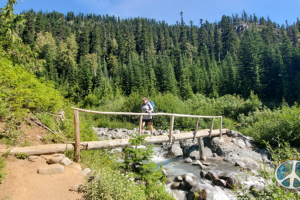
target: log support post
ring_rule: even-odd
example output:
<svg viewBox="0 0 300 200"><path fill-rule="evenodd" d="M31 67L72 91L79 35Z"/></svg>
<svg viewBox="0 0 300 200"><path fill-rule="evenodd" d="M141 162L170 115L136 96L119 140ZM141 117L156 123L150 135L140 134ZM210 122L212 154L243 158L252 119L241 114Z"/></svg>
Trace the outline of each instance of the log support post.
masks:
<svg viewBox="0 0 300 200"><path fill-rule="evenodd" d="M199 118L200 120L199 116L196 120L195 128L194 132L194 136L193 141L195 144L196 140L196 135L198 130Z"/></svg>
<svg viewBox="0 0 300 200"><path fill-rule="evenodd" d="M142 120L143 116L141 114L139 122L139 136L141 136L142 130Z"/></svg>
<svg viewBox="0 0 300 200"><path fill-rule="evenodd" d="M80 137L79 120L79 112L76 110L74 110L74 123L75 139L75 162L80 162Z"/></svg>
<svg viewBox="0 0 300 200"><path fill-rule="evenodd" d="M214 117L213 119L212 117L210 130L209 134L209 138L211 138L211 136L213 128L214 122Z"/></svg>
<svg viewBox="0 0 300 200"><path fill-rule="evenodd" d="M169 137L169 142L171 145L172 141L173 134L174 120L174 116L171 116L170 121Z"/></svg>
<svg viewBox="0 0 300 200"><path fill-rule="evenodd" d="M204 150L204 146L203 137L198 137L200 138L196 138L198 139L198 143L199 151L200 160L206 160L206 158Z"/></svg>
<svg viewBox="0 0 300 200"><path fill-rule="evenodd" d="M222 138L222 116L220 119L220 138Z"/></svg>

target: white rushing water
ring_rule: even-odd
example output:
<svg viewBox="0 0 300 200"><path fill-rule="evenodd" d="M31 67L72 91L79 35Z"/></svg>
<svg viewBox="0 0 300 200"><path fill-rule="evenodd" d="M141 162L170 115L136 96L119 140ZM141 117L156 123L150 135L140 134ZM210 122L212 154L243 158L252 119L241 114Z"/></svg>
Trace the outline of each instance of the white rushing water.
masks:
<svg viewBox="0 0 300 200"><path fill-rule="evenodd" d="M201 170L200 166L191 165L191 163L185 163L184 160L186 158L166 158L165 155L168 152L159 146L155 146L154 150L156 155L152 159L159 167L161 163L163 167L167 172L169 176L175 176L182 175L188 173L193 173L196 179L199 183L202 189L206 189L208 196L207 200L228 200L237 199L237 194L233 191L229 189L216 186L212 185L210 181L202 179L200 176L200 172ZM205 162L213 164L206 169L205 170L206 172L210 171L214 172L219 175L226 173L230 173L236 175L239 180L243 183L245 183L248 188L252 185L256 184L257 185L263 185L265 181L261 178L245 174L245 172L240 171L239 167L235 166L230 162L215 160L209 160ZM185 200L185 192L180 190L170 190L171 183L166 185L168 191L172 192L176 199L181 200Z"/></svg>

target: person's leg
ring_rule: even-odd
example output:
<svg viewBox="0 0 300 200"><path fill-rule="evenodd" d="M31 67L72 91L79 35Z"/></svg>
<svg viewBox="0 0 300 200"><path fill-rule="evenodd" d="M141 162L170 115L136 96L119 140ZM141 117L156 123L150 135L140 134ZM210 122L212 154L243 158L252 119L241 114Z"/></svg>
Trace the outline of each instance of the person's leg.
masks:
<svg viewBox="0 0 300 200"><path fill-rule="evenodd" d="M145 125L145 121L142 121L142 130L141 134L144 134Z"/></svg>
<svg viewBox="0 0 300 200"><path fill-rule="evenodd" d="M149 128L150 126L151 134L152 136L153 134L153 129L152 122L148 122Z"/></svg>

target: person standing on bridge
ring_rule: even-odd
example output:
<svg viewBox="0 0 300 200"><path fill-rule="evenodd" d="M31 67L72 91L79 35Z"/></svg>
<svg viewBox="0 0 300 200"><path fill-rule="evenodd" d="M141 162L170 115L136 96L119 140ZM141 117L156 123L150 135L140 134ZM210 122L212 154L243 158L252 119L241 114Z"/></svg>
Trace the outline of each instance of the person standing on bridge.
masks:
<svg viewBox="0 0 300 200"><path fill-rule="evenodd" d="M149 126L151 131L151 135L153 135L152 117L150 114L152 113L153 109L153 108L151 104L145 96L142 100L141 111L143 113L149 113L149 115L146 115L142 116L142 134L144 134L144 131L146 123L148 123Z"/></svg>

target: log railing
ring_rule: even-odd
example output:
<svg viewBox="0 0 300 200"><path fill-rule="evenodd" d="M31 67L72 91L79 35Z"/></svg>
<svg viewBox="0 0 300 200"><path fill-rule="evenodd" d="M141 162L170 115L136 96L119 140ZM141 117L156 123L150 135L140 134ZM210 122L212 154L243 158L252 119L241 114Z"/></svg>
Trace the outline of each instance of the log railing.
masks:
<svg viewBox="0 0 300 200"><path fill-rule="evenodd" d="M203 137L197 134L199 119L202 118L210 118L212 119L211 124L211 126L209 130L209 137L214 136L213 131L214 119L216 118L220 118L220 127L219 136L221 139L222 135L222 116L209 116L187 115L182 114L160 113L142 113L120 112L105 112L89 110L81 109L72 107L72 108L74 112L74 118L75 140L75 160L77 163L80 159L80 139L79 118L79 111L82 112L98 114L111 115L127 115L140 116L139 125L139 135L141 135L142 121L142 116L148 115L155 116L170 116L169 142L172 143L173 139L178 139L173 137L174 117L183 117L196 118L195 131L194 129L193 138L195 142L196 136L198 139L199 151L200 155L200 159L206 160L204 153Z"/></svg>

